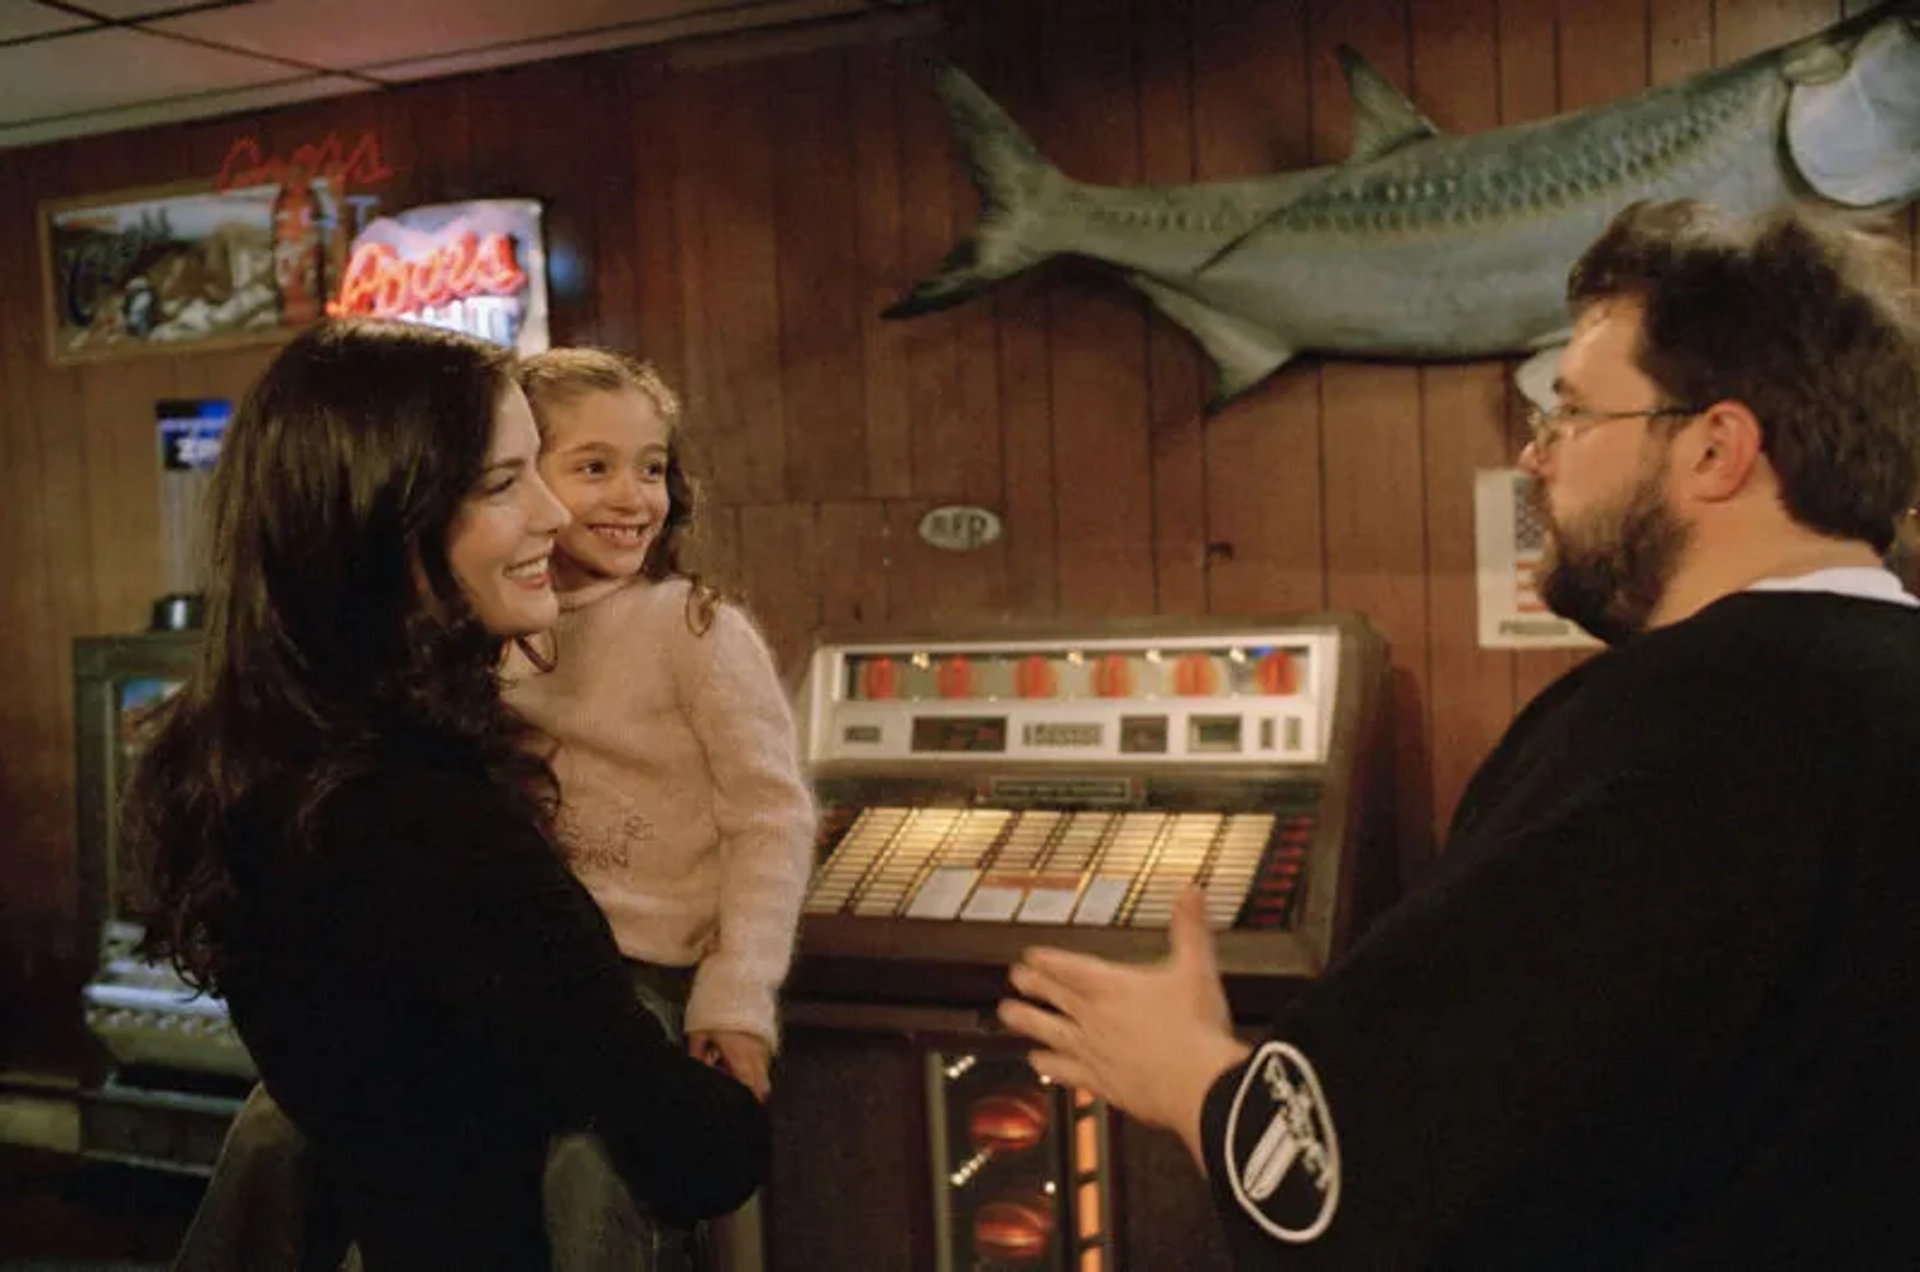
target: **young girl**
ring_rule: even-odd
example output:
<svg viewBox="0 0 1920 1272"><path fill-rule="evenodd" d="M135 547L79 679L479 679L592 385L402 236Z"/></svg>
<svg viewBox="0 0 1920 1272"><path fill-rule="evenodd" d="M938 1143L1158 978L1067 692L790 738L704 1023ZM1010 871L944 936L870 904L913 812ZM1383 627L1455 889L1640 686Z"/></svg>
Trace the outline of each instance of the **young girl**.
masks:
<svg viewBox="0 0 1920 1272"><path fill-rule="evenodd" d="M657 991L683 1005L687 1046L695 1056L726 1069L764 1099L769 1089L769 1062L778 1040L776 994L789 966L798 916L813 857L815 811L798 763L794 723L769 652L747 616L682 569L682 538L695 510L677 435L679 401L650 367L598 349L551 350L523 362L519 377L542 431L541 474L573 517L560 534L552 563L561 611L550 640L527 645L528 655L510 663L508 700L557 745L551 759L563 793L558 836L571 867L608 916L621 949Z"/></svg>

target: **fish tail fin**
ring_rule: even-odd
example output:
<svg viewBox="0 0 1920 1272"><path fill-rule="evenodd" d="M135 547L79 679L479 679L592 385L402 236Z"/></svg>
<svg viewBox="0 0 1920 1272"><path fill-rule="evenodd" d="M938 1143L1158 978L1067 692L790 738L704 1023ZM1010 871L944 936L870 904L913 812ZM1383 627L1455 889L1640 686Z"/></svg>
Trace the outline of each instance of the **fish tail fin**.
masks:
<svg viewBox="0 0 1920 1272"><path fill-rule="evenodd" d="M944 104L967 171L981 199L980 220L972 234L955 244L941 261L938 272L920 281L882 313L885 318L909 317L955 305L1053 255L1031 241L1048 204L1067 183L1065 177L1047 161L1010 116L969 77L953 65L942 64L936 68L936 88Z"/></svg>

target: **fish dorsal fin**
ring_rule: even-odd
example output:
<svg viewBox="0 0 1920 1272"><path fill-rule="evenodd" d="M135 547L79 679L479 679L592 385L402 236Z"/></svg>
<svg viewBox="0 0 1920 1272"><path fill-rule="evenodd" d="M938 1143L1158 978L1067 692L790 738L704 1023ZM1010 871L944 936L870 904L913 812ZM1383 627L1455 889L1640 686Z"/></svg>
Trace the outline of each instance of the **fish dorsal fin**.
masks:
<svg viewBox="0 0 1920 1272"><path fill-rule="evenodd" d="M1364 163L1406 145L1438 136L1439 131L1406 96L1350 46L1340 45L1337 54L1350 91L1354 110L1354 142L1348 163Z"/></svg>

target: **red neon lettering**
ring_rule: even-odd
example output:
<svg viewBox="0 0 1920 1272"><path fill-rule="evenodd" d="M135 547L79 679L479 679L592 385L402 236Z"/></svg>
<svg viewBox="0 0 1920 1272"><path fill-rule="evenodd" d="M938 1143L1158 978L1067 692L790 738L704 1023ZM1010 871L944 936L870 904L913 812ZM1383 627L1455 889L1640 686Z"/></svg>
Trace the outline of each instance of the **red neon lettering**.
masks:
<svg viewBox="0 0 1920 1272"><path fill-rule="evenodd" d="M406 266L408 282L410 307L431 307L441 305L454 296L469 293L463 279L457 290L450 277L453 251L443 248L429 253L424 259L413 261ZM473 238L471 234L463 236L463 240Z"/></svg>
<svg viewBox="0 0 1920 1272"><path fill-rule="evenodd" d="M431 304L452 295L469 295L478 290L477 269L479 253L477 235L468 232L438 249L420 269L420 275L435 289L431 291L420 290L416 293Z"/></svg>
<svg viewBox="0 0 1920 1272"><path fill-rule="evenodd" d="M329 315L370 314L383 317L415 312L477 295L514 296L527 285L527 275L517 261L513 241L503 232L482 237L469 230L434 248L422 258L404 261L390 245L368 242L355 249L345 271L337 297L327 305Z"/></svg>
<svg viewBox="0 0 1920 1272"><path fill-rule="evenodd" d="M267 157L257 137L243 136L233 142L224 159L215 183L218 192L248 186L302 184L321 177L338 193L344 193L352 184L374 185L392 176L394 171L385 163L377 134L370 131L363 133L348 152L337 133L330 132L320 141L300 144L286 157Z"/></svg>

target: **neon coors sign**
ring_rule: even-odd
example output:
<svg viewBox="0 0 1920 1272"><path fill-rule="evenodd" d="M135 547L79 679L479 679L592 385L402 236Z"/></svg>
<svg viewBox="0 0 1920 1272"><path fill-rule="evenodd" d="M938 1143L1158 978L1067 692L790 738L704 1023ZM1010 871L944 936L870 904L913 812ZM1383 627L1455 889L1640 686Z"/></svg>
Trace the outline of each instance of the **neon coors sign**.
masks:
<svg viewBox="0 0 1920 1272"><path fill-rule="evenodd" d="M541 205L535 200L490 200L423 206L371 221L355 239L339 290L328 305L328 314L388 317L456 330L514 348L523 355L545 350L549 344L546 274L540 222Z"/></svg>

